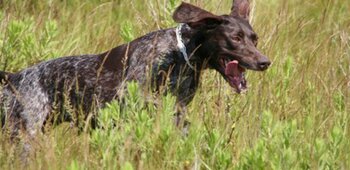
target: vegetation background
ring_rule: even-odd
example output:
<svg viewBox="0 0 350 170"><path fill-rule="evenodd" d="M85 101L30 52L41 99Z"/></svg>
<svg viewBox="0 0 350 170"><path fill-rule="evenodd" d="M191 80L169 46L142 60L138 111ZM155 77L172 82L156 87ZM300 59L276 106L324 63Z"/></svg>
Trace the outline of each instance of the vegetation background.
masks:
<svg viewBox="0 0 350 170"><path fill-rule="evenodd" d="M259 47L274 63L264 74L250 71L247 78L250 84L249 93L237 96L217 72L209 70L203 74L201 86L189 108L188 120L192 123L188 137L181 136L181 131L173 126L172 119L174 98L170 96L163 97L162 104L157 108L145 104L140 95L136 84L131 82L125 108L120 111L118 103L114 102L100 112L101 128L77 135L77 128L71 128L67 123L56 127L46 127L46 133L40 136L33 145L36 149L26 168L31 169L177 169L350 169L350 119L350 0L295 0L291 1L277 0L252 0L252 25L260 36ZM171 17L173 11L181 0L132 0L128 1L116 0L0 0L0 69L14 72L44 60L75 54L99 53L152 31L176 26ZM0 169L16 169L21 166L17 152L17 147L6 139L4 132L0 132ZM231 0L187 0L216 14L228 14L232 3Z"/></svg>

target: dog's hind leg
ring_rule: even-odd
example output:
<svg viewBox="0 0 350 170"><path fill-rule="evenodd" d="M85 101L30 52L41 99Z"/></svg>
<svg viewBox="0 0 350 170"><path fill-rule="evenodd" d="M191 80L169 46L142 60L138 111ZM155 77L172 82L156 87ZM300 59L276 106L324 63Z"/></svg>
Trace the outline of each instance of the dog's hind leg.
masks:
<svg viewBox="0 0 350 170"><path fill-rule="evenodd" d="M49 115L51 111L51 105L49 101L48 95L42 91L38 90L35 95L30 98L25 97L23 111L20 116L24 121L25 123L25 128L23 153L22 158L28 157L27 156L31 153L32 149L31 143L34 141L37 134L42 132L43 127L44 123Z"/></svg>
<svg viewBox="0 0 350 170"><path fill-rule="evenodd" d="M32 151L32 145L33 141L38 133L41 133L44 123L51 111L51 104L48 95L41 89L37 87L33 88L27 86L18 88L18 90L14 89L11 90L7 89L4 90L5 94L5 112L6 118L5 127L8 131L10 135L11 140L18 144L23 145L19 147L21 148L20 156L23 163L26 163L30 154Z"/></svg>

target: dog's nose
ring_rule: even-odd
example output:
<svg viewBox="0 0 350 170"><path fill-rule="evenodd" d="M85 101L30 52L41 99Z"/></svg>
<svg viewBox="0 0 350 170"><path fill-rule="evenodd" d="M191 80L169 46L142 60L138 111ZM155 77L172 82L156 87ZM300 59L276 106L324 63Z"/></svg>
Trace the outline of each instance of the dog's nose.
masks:
<svg viewBox="0 0 350 170"><path fill-rule="evenodd" d="M270 66L271 62L267 59L265 60L259 61L258 64L259 69L263 71L265 70Z"/></svg>

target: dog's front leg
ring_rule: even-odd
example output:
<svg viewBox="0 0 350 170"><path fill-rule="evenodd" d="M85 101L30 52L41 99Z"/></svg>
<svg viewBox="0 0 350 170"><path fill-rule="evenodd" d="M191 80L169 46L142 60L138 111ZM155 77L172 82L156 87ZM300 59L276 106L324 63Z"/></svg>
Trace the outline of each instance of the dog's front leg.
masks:
<svg viewBox="0 0 350 170"><path fill-rule="evenodd" d="M187 113L187 109L186 105L179 103L176 106L176 112L174 116L174 122L176 126L176 127L180 128L185 136L187 136L189 132L190 123L187 119L186 117Z"/></svg>

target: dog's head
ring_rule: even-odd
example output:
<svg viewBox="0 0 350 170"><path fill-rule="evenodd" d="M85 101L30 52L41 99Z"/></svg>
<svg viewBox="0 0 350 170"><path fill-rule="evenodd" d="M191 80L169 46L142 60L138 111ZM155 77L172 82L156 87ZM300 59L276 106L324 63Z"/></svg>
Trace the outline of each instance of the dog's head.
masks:
<svg viewBox="0 0 350 170"><path fill-rule="evenodd" d="M245 70L247 69L259 71L264 71L269 67L270 63L269 59L256 48L258 39L257 35L252 28L249 22L249 17L250 9L248 0L234 0L231 11L231 14L219 16L187 3L183 3L175 10L173 17L176 22L188 24L191 28L201 33L202 39L200 51L201 56L205 56L208 61L208 66L217 70L229 83L239 93L247 88L247 84L244 75Z"/></svg>

